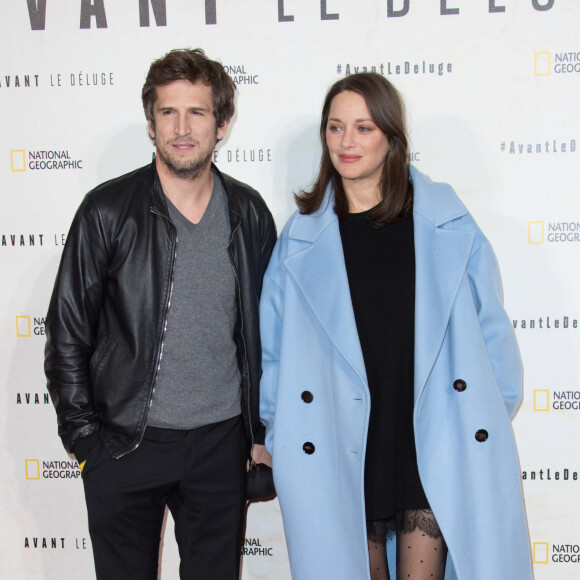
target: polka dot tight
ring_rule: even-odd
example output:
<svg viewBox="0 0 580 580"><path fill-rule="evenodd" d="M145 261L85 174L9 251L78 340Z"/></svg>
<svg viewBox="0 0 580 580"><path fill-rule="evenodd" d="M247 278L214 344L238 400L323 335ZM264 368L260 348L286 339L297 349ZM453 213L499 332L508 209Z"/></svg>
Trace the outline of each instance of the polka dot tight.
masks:
<svg viewBox="0 0 580 580"><path fill-rule="evenodd" d="M393 521L385 520L375 520L367 522L368 545L371 574L371 580L390 580L386 551L386 540L393 527L397 537L397 551L396 558L397 580L444 580L447 551L445 542L431 510L407 510L398 514Z"/></svg>

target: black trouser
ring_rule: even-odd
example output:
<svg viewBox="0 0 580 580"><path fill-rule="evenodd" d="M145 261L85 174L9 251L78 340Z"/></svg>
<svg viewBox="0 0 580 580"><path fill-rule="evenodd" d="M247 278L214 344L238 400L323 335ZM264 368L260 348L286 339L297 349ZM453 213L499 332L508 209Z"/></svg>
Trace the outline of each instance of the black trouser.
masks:
<svg viewBox="0 0 580 580"><path fill-rule="evenodd" d="M112 459L101 443L90 452L83 473L83 478L96 571L98 580L156 580L158 576L158 561L161 530L166 504L172 513L181 561L179 578L190 580L237 580L239 576L240 555L245 502L246 468L246 443L241 416L229 420L189 431L147 428L141 445L134 451L117 460Z"/></svg>

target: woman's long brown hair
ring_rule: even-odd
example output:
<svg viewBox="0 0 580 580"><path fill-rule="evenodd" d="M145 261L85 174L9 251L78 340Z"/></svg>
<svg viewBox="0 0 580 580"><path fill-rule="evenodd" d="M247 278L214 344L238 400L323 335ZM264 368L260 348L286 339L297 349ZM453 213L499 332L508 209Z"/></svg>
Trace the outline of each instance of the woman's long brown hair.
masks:
<svg viewBox="0 0 580 580"><path fill-rule="evenodd" d="M407 160L408 145L406 133L404 104L400 94L388 80L378 73L358 73L344 78L333 84L326 95L321 115L320 132L322 155L319 172L311 191L302 190L294 196L300 212L304 214L312 214L320 208L329 184L333 187L335 195L334 200L334 209L340 220L349 213L349 206L340 175L333 166L326 141L326 131L331 104L334 97L344 91L351 91L359 94L364 98L372 120L388 139L389 147L385 160L380 182L381 201L369 215L369 219L379 227L408 217L412 211L413 201L413 189L409 179Z"/></svg>

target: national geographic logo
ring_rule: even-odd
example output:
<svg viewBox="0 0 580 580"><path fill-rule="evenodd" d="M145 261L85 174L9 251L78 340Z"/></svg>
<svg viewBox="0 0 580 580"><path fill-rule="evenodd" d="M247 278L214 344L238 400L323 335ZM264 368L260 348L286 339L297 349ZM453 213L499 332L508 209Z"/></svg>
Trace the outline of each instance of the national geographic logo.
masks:
<svg viewBox="0 0 580 580"><path fill-rule="evenodd" d="M215 163L222 161L235 164L243 164L247 163L260 164L272 162L272 148L243 148L237 147L225 149L214 150L213 159Z"/></svg>
<svg viewBox="0 0 580 580"><path fill-rule="evenodd" d="M580 544L564 544L545 542L533 542L533 564L549 564L572 563L580 563Z"/></svg>
<svg viewBox="0 0 580 580"><path fill-rule="evenodd" d="M241 554L244 556L273 556L273 547L263 546L262 545L259 538L245 538L242 545Z"/></svg>
<svg viewBox="0 0 580 580"><path fill-rule="evenodd" d="M580 391L576 390L540 389L535 389L533 393L533 410L536 412L547 412L551 409L559 411L580 411Z"/></svg>
<svg viewBox="0 0 580 580"><path fill-rule="evenodd" d="M539 140L533 143L529 142L522 142L515 140L502 140L500 144L500 152L511 155L528 155L557 154L576 153L576 139L562 140L550 138L543 140Z"/></svg>
<svg viewBox="0 0 580 580"><path fill-rule="evenodd" d="M10 149L10 154L11 172L22 172L26 171L26 155L24 149Z"/></svg>
<svg viewBox="0 0 580 580"><path fill-rule="evenodd" d="M513 329L532 330L572 330L579 328L578 319L567 316L558 316L556 317L548 315L534 318L512 319Z"/></svg>
<svg viewBox="0 0 580 580"><path fill-rule="evenodd" d="M569 51L553 53L550 51L540 51L534 53L534 76L550 76L552 73L557 74L569 74L580 73L580 51Z"/></svg>
<svg viewBox="0 0 580 580"><path fill-rule="evenodd" d="M551 73L551 52L545 51L541 51L539 52L535 52L534 57L534 76L549 76Z"/></svg>
<svg viewBox="0 0 580 580"><path fill-rule="evenodd" d="M252 74L252 72L246 71L246 65L224 65L224 69L231 77L234 82L237 86L244 85L252 85L259 84L259 75L255 74Z"/></svg>
<svg viewBox="0 0 580 580"><path fill-rule="evenodd" d="M570 221L549 222L541 221L528 221L528 244L532 245L536 245L548 243L576 243L580 242L580 222Z"/></svg>
<svg viewBox="0 0 580 580"><path fill-rule="evenodd" d="M16 315L16 336L20 338L28 338L33 336L45 336L45 317L32 317L28 315Z"/></svg>
<svg viewBox="0 0 580 580"><path fill-rule="evenodd" d="M11 172L24 172L28 170L34 171L83 169L82 160L73 158L68 150L29 150L27 155L26 149L11 149L10 154Z"/></svg>
<svg viewBox="0 0 580 580"><path fill-rule="evenodd" d="M573 482L578 482L578 472L569 468L562 468L544 467L539 469L527 470L522 471L522 481L533 481L554 482L558 481Z"/></svg>
<svg viewBox="0 0 580 580"><path fill-rule="evenodd" d="M79 469L77 461L69 460L65 461L55 460L25 459L25 476L26 480L37 481L43 479L76 479L80 477L81 473Z"/></svg>
<svg viewBox="0 0 580 580"><path fill-rule="evenodd" d="M395 62L388 61L370 65L357 65L349 63L342 64L342 63L336 65L336 72L339 76L344 72L345 76L362 72L375 72L385 76L441 76L453 73L453 66L451 62L433 62L429 60L421 59L423 60L403 60Z"/></svg>

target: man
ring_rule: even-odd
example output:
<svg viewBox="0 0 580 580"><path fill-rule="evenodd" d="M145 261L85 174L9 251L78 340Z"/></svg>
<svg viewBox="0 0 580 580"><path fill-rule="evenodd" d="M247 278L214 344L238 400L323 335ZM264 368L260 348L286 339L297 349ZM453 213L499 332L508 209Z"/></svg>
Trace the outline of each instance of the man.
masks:
<svg viewBox="0 0 580 580"><path fill-rule="evenodd" d="M157 579L160 536L166 504L172 511L181 560L181 579L237 580L245 501L246 467L259 425L258 392L261 363L258 308L263 276L276 238L274 221L258 192L222 173L210 162L216 143L224 137L233 114L235 86L222 66L198 50L173 50L151 65L142 93L143 106L157 154L152 164L98 186L86 196L75 217L68 235L47 316L45 371L58 418L59 433L68 452L74 453L82 470L97 577L101 579Z"/></svg>

